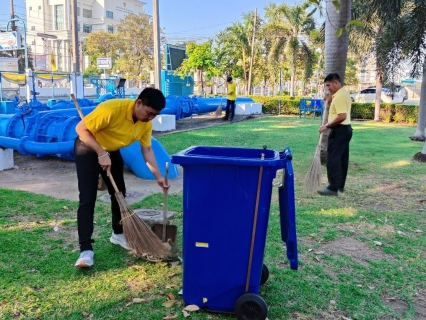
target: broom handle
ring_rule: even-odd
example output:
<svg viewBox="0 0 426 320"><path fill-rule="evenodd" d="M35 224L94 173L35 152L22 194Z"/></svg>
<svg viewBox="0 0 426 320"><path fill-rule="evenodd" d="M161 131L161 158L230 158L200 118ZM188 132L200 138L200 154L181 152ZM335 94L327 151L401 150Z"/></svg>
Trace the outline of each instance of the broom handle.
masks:
<svg viewBox="0 0 426 320"><path fill-rule="evenodd" d="M84 117L84 116L78 103L74 94L71 94L71 97L79 114L81 119L85 118Z"/></svg>
<svg viewBox="0 0 426 320"><path fill-rule="evenodd" d="M163 243L166 242L166 226L167 222L168 202L168 190L165 190L163 191L164 195L164 199L163 218L163 226L162 241ZM165 183L167 186L168 182L168 170L169 164L170 163L166 162L165 167Z"/></svg>
<svg viewBox="0 0 426 320"><path fill-rule="evenodd" d="M119 194L118 193L120 192L115 182L111 173L110 172L108 176L112 184L115 191L115 193Z"/></svg>

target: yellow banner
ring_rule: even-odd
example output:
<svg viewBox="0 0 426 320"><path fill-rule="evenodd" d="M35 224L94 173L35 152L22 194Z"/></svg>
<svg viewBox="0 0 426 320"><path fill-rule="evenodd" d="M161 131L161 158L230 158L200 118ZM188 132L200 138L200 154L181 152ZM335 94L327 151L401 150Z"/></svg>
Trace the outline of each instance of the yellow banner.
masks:
<svg viewBox="0 0 426 320"><path fill-rule="evenodd" d="M26 83L26 79L25 74L13 73L5 72L1 72L1 77L7 81L20 85L25 85Z"/></svg>

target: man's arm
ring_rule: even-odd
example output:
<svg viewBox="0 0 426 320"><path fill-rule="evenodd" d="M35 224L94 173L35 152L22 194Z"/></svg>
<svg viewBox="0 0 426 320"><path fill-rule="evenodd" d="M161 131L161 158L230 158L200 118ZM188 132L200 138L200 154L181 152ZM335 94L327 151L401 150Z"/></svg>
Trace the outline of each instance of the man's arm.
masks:
<svg viewBox="0 0 426 320"><path fill-rule="evenodd" d="M92 132L86 127L84 120L81 120L76 127L76 131L81 141L93 150L98 154L98 159L99 163L103 169L109 172L111 164L111 160L108 153L101 147L95 138Z"/></svg>
<svg viewBox="0 0 426 320"><path fill-rule="evenodd" d="M147 147L141 145L141 151L145 161L148 167L155 177L158 185L164 189L165 190L166 190L170 187L169 186L165 181L161 174L156 161L154 152L153 151L151 146Z"/></svg>
<svg viewBox="0 0 426 320"><path fill-rule="evenodd" d="M327 125L322 125L319 130L320 134L321 133L328 129L326 128L331 128L335 126L336 126L341 123L345 120L346 120L347 114L348 113L340 113L332 122L325 124Z"/></svg>

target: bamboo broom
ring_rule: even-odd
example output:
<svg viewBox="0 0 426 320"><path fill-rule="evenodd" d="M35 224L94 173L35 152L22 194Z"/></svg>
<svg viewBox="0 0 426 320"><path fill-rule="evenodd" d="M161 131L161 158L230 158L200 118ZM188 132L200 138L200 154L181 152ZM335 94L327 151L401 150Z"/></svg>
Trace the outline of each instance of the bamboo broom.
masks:
<svg viewBox="0 0 426 320"><path fill-rule="evenodd" d="M307 173L305 177L305 184L304 188L306 193L313 193L318 190L321 185L322 174L321 155L321 144L323 133L321 133L319 139L318 144L316 148L315 153ZM325 102L322 123L323 126L326 122L326 116L328 113L328 106Z"/></svg>
<svg viewBox="0 0 426 320"><path fill-rule="evenodd" d="M115 191L115 196L119 205L122 220L120 222L123 226L124 235L128 246L138 256L146 258L150 260L162 260L167 258L172 254L166 248L157 236L138 215L136 215L126 202L122 193L119 191L111 174L108 174L109 178ZM74 94L70 94L72 99L81 118L83 120L83 115Z"/></svg>

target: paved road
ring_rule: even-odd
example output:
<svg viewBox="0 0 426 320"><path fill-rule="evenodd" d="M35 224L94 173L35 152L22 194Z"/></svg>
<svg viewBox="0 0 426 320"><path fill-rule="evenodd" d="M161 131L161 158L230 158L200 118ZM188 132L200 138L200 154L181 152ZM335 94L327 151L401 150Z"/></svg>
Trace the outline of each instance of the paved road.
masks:
<svg viewBox="0 0 426 320"><path fill-rule="evenodd" d="M408 105L419 105L420 99L413 99L415 98L411 99L405 100L403 104Z"/></svg>

